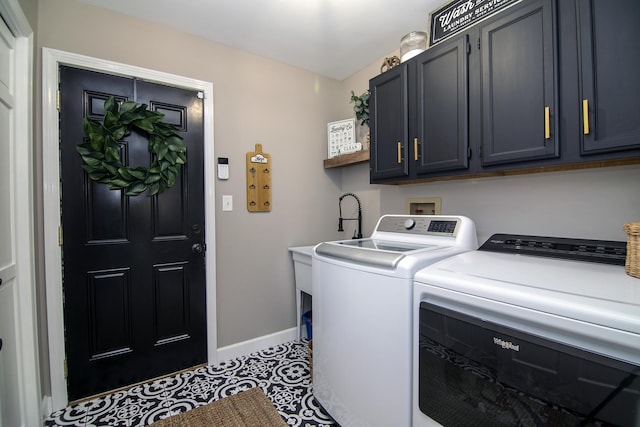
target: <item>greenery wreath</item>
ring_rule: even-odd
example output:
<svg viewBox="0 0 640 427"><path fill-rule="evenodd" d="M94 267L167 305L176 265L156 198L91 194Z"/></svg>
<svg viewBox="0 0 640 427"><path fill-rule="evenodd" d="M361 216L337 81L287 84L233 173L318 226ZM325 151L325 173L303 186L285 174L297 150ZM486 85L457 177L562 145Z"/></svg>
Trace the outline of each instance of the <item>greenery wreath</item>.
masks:
<svg viewBox="0 0 640 427"><path fill-rule="evenodd" d="M83 121L83 130L89 141L76 146L77 152L81 155L83 162L82 167L93 181L107 184L112 191L124 189L127 196L139 195L148 189L148 196L158 194L173 186L182 166L186 161L186 147L175 126L161 121L165 116L161 113L147 110L147 105L128 101L120 104L110 97L104 101L105 116L102 123L85 117ZM120 157L120 148L118 143L133 129L147 136L149 152L153 155L153 160L149 168L124 166Z"/></svg>

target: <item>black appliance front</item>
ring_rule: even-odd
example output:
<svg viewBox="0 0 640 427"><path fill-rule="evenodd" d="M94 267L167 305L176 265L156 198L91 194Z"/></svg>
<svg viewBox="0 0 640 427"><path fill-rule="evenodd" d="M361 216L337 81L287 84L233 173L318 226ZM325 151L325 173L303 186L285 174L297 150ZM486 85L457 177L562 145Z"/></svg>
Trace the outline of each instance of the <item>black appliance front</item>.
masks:
<svg viewBox="0 0 640 427"><path fill-rule="evenodd" d="M419 408L427 416L445 426L599 426L603 425L628 426L640 426L640 367L559 343L425 302L420 303L419 343Z"/></svg>

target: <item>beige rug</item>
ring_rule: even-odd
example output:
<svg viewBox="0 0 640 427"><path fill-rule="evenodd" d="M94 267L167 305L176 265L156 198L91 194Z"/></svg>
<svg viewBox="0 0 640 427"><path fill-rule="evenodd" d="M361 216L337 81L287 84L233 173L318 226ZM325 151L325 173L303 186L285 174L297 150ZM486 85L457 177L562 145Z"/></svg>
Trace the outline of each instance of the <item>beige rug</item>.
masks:
<svg viewBox="0 0 640 427"><path fill-rule="evenodd" d="M154 423L150 426L157 427L249 427L263 426L276 427L280 426L285 427L288 426L259 386L246 391L215 401L211 403L168 418Z"/></svg>

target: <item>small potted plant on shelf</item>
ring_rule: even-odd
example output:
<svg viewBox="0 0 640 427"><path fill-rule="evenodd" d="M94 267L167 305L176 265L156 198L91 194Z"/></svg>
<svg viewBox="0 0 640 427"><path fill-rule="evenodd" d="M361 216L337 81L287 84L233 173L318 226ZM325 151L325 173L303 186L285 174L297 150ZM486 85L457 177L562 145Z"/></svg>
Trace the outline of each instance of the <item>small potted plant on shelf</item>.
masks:
<svg viewBox="0 0 640 427"><path fill-rule="evenodd" d="M365 138L362 145L364 149L368 149L370 144L369 138L370 138L368 129L369 117L369 101L370 93L368 90L358 96L352 89L351 94L350 103L354 103L353 109L356 116L356 119L360 121L361 129L365 126L367 127Z"/></svg>
<svg viewBox="0 0 640 427"><path fill-rule="evenodd" d="M353 109L357 119L361 121L361 125L368 125L369 119L369 98L370 94L368 90L359 96L355 94L353 90L351 92L351 99L350 103L353 103L354 105Z"/></svg>

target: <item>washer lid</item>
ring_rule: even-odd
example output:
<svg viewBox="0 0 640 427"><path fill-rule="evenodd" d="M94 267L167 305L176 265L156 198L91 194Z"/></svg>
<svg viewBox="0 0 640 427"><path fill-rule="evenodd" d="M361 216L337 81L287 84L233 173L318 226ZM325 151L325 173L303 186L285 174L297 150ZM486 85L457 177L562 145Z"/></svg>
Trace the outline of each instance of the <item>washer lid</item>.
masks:
<svg viewBox="0 0 640 427"><path fill-rule="evenodd" d="M322 243L315 248L316 254L328 257L361 264L373 265L373 266L392 269L397 267L398 263L408 254L418 251L422 251L434 249L439 247L435 245L416 244L394 241L388 241L373 239L358 239L354 240L350 240Z"/></svg>
<svg viewBox="0 0 640 427"><path fill-rule="evenodd" d="M421 244L421 245L395 241L388 241L368 238L370 239L366 239L348 240L335 242L335 244L351 247L394 252L406 252L433 247L436 245L429 245Z"/></svg>

